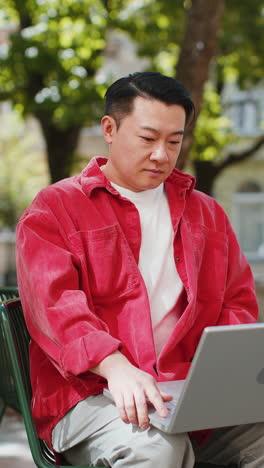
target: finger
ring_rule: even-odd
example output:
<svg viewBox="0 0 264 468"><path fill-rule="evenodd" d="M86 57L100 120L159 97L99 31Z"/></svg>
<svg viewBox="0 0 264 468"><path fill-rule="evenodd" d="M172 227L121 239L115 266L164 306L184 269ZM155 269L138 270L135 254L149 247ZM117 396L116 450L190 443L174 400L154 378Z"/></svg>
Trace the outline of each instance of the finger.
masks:
<svg viewBox="0 0 264 468"><path fill-rule="evenodd" d="M160 393L162 397L163 401L167 402L173 400L173 395L168 394L161 391L160 392Z"/></svg>
<svg viewBox="0 0 264 468"><path fill-rule="evenodd" d="M155 408L159 415L164 418L168 416L168 410L165 404L162 396L161 393L158 388L154 388L154 390L150 391L149 390L148 396L147 394L149 400Z"/></svg>
<svg viewBox="0 0 264 468"><path fill-rule="evenodd" d="M145 430L149 427L149 423L148 410L147 400L144 394L145 393L142 393L138 395L135 395L135 400L137 415L138 423L139 427L143 430Z"/></svg>
<svg viewBox="0 0 264 468"><path fill-rule="evenodd" d="M129 422L133 424L138 424L137 410L133 394L131 395L126 395L125 397L124 404L124 408Z"/></svg>
<svg viewBox="0 0 264 468"><path fill-rule="evenodd" d="M121 420L127 424L130 422L128 417L126 411L123 398L121 396L120 398L116 398L115 403L119 413Z"/></svg>

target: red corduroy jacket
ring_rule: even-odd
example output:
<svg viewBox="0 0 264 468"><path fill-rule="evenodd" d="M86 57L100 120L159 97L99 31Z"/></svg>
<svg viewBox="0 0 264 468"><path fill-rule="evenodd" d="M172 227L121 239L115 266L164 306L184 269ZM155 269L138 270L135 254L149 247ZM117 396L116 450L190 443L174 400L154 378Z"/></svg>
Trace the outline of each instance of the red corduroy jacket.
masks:
<svg viewBox="0 0 264 468"><path fill-rule="evenodd" d="M33 393L32 409L39 436L51 444L51 432L54 426L74 404L90 395L100 393L107 384L106 380L88 371L108 355L118 349L136 366L154 376L157 381L180 379L185 378L202 332L205 326L254 322L257 318L257 305L252 275L248 264L238 245L236 238L225 213L215 200L194 189L194 178L175 169L165 183L175 235L174 242L175 263L185 288L187 299L186 307L157 361L155 354L148 297L145 285L138 268L141 233L138 211L132 203L118 194L98 166L106 162L105 158L94 158L81 174L61 181L42 190L21 218L17 228L17 269L19 289L28 328L32 338L30 349L31 377Z"/></svg>

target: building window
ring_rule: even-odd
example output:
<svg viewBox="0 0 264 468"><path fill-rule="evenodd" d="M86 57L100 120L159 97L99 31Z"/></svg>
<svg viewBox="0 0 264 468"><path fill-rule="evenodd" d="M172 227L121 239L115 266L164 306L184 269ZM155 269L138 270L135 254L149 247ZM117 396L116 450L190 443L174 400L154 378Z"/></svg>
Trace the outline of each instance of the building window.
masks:
<svg viewBox="0 0 264 468"><path fill-rule="evenodd" d="M233 216L234 228L237 234L240 245L247 258L252 261L264 261L264 193L256 191L257 192L239 192L234 195L233 206Z"/></svg>
<svg viewBox="0 0 264 468"><path fill-rule="evenodd" d="M258 135L261 131L261 112L260 105L261 103L253 99L246 99L239 101L230 103L230 116L233 123L234 129L238 135L245 136L253 136Z"/></svg>

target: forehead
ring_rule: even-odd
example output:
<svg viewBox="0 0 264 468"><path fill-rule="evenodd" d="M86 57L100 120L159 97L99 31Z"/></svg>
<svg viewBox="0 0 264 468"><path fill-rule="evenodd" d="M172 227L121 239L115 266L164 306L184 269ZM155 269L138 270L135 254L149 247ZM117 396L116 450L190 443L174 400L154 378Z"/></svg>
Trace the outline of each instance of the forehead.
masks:
<svg viewBox="0 0 264 468"><path fill-rule="evenodd" d="M185 111L183 107L177 104L167 104L155 99L149 99L141 97L135 97L134 103L132 111L127 117L128 121L132 122L140 127L148 127L156 129L166 127L173 131L184 130L186 116Z"/></svg>

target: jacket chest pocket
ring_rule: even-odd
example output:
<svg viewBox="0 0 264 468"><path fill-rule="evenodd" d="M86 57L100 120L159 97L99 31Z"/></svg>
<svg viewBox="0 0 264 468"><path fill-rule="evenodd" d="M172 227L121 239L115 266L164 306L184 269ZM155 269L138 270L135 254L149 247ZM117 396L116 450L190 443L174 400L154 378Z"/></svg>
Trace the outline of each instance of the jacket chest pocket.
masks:
<svg viewBox="0 0 264 468"><path fill-rule="evenodd" d="M228 257L228 249L225 234L221 232L210 230L204 227L200 228L199 232L193 233L192 242L197 273L197 291L198 297L211 301L217 298L223 298L226 284Z"/></svg>
<svg viewBox="0 0 264 468"><path fill-rule="evenodd" d="M100 298L110 298L113 300L126 294L133 290L139 282L139 277L138 268L129 246L118 224L101 229L89 231L81 231L77 232L70 237L74 250L81 260L83 265L84 270L87 274L92 296Z"/></svg>

